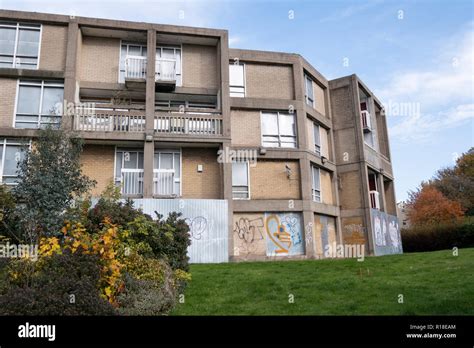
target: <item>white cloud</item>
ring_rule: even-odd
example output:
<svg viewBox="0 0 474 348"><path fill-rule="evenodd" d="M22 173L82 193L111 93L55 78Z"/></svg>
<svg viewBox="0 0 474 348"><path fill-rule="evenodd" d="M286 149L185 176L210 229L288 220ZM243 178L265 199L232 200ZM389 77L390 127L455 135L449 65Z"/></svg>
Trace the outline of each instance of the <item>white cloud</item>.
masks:
<svg viewBox="0 0 474 348"><path fill-rule="evenodd" d="M439 53L424 71L404 71L395 73L387 85L375 93L385 102L402 104L406 103L417 103L420 107L420 112L399 116L399 120L390 130L390 135L401 141L420 141L433 140L435 134L443 129L457 127L474 121L474 94L474 81L473 77L474 69L474 56L473 52L474 42L473 23L469 23L467 30L443 45Z"/></svg>
<svg viewBox="0 0 474 348"><path fill-rule="evenodd" d="M320 23L324 23L344 20L355 15L360 13L382 2L382 0L375 0L361 4L349 6L341 10L319 20Z"/></svg>
<svg viewBox="0 0 474 348"><path fill-rule="evenodd" d="M238 44L242 42L242 38L239 36L230 36L229 39L229 46L232 47L233 47Z"/></svg>

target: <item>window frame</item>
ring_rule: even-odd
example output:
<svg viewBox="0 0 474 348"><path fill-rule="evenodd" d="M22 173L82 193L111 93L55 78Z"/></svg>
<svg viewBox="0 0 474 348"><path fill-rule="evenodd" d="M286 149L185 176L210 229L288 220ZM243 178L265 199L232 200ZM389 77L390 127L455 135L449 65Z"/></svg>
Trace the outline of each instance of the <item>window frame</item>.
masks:
<svg viewBox="0 0 474 348"><path fill-rule="evenodd" d="M251 199L250 180L250 168L249 161L245 160L246 161L233 161L232 164L232 174L233 172L233 165L236 163L244 163L246 166L246 170L247 178L246 176L247 183L246 188L247 186L247 191L235 191L235 193L246 193L248 197L234 197L234 186L237 187L244 187L242 186L234 185L233 180L232 181L232 199L235 200L249 200Z"/></svg>
<svg viewBox="0 0 474 348"><path fill-rule="evenodd" d="M310 106L313 108L315 108L315 96L313 83L314 83L313 79L307 74L306 73L304 74L305 80L305 101L306 105ZM310 99L310 96L308 94L308 82L312 83L311 84L311 89L312 95ZM311 103L307 102L310 101L311 101Z"/></svg>
<svg viewBox="0 0 474 348"><path fill-rule="evenodd" d="M314 122L313 123L313 133L314 151L318 157L322 157L322 152L321 131L321 127L318 123ZM317 129L319 141L319 144L317 144L315 134L316 136L316 127Z"/></svg>
<svg viewBox="0 0 474 348"><path fill-rule="evenodd" d="M59 115L43 115L42 111L44 95L44 89L49 87L52 88L62 88L63 92L63 97L62 102L64 108L64 82L55 80L38 80L18 79L17 81L15 103L14 110L12 127L15 129L40 129L43 124L41 121L43 116L48 117L55 117L59 119L59 122L55 123L45 123L47 124L60 126L62 122L63 115L63 111L62 109ZM40 88L40 97L38 113L36 116L38 117L37 126L36 128L16 128L20 91L20 87L23 86L38 87ZM33 114L23 114L19 116L30 116ZM18 121L24 123L29 123L34 124L33 122Z"/></svg>
<svg viewBox="0 0 474 348"><path fill-rule="evenodd" d="M13 22L4 21L0 21L0 28L6 28L15 29L15 38L14 49L12 57L12 66L7 68L19 69L38 70L40 65L41 48L43 28L43 24L39 23ZM36 67L18 67L16 62L17 58L19 39L19 33L21 29L39 31L38 44L38 49L36 57ZM5 54L0 54L3 56L10 56ZM29 58L35 58L33 57L26 57Z"/></svg>
<svg viewBox="0 0 474 348"><path fill-rule="evenodd" d="M173 165L173 169L176 175L175 154L179 154L179 171L180 173L179 178L174 177L174 181L173 184L178 183L179 183L179 191L177 195L175 196L180 197L182 197L182 187L183 179L182 152L182 148L176 149L155 148L154 150L153 157L153 171L160 168L155 168L155 155L158 154L159 156L159 162L161 159L161 154L170 154L172 155ZM152 194L155 195L155 193Z"/></svg>
<svg viewBox="0 0 474 348"><path fill-rule="evenodd" d="M242 66L243 82L243 86L233 85L231 84L230 69L229 70L229 96L235 98L244 98L247 96L246 93L246 64L239 61L239 63L235 64L235 62L229 62L229 67L233 65L234 65ZM237 92L232 92L231 89L232 87L237 88L243 88L243 92L242 95L232 95L232 93L239 93Z"/></svg>
<svg viewBox="0 0 474 348"><path fill-rule="evenodd" d="M312 201L317 203L321 203L323 202L322 198L323 198L321 186L321 168L315 165L311 165L311 174L312 182L311 180L312 194ZM315 172L316 169L318 173L319 189L315 188L314 186L315 180L314 176ZM319 200L315 199L319 196ZM317 192L318 193L320 194L318 196Z"/></svg>
<svg viewBox="0 0 474 348"><path fill-rule="evenodd" d="M278 148L289 149L287 148L298 149L298 140L297 121L296 112L291 113L279 111L261 111L260 114L261 138L261 143L262 147L269 148ZM294 138L293 147L282 146L281 147L282 143L289 144L289 142L282 142L282 137L289 137L291 136L283 135L281 134L280 119L281 115L289 116L293 116L294 133L295 135L291 137ZM277 122L278 134L263 134L263 129L262 125L263 121L263 114L277 114ZM278 137L278 146L272 146L264 145L264 137Z"/></svg>
<svg viewBox="0 0 474 348"><path fill-rule="evenodd" d="M2 150L2 157L0 161L0 184L11 186L14 186L18 184L18 182L9 182L11 183L4 182L4 176L5 178L4 172L5 166L4 164L6 156L5 157L7 145L8 146L14 146L25 147L28 151L31 150L31 139L27 142L20 142L22 141L14 138L0 138L0 146L3 146ZM18 178L18 175L12 176L14 175L7 175L7 177ZM17 170L18 172L18 167Z"/></svg>

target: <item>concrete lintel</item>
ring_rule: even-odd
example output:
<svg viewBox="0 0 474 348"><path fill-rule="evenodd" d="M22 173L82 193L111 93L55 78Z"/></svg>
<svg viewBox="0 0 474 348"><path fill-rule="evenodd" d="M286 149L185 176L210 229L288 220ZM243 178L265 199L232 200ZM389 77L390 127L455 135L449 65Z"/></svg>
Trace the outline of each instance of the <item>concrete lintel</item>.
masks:
<svg viewBox="0 0 474 348"><path fill-rule="evenodd" d="M27 69L7 68L0 68L0 77L13 78L15 79L20 78L32 78L55 79L64 79L65 75L64 71L42 70L44 69L38 70Z"/></svg>

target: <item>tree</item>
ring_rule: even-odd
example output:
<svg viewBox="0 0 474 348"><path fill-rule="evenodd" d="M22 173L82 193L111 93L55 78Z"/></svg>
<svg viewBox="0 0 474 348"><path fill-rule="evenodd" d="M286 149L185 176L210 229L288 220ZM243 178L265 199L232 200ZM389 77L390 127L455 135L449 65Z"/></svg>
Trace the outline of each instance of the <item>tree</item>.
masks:
<svg viewBox="0 0 474 348"><path fill-rule="evenodd" d="M465 209L467 215L474 215L474 148L471 148L469 151L463 154L458 158L454 167L450 168L445 168L438 171L430 183L445 196L450 199L458 201Z"/></svg>
<svg viewBox="0 0 474 348"><path fill-rule="evenodd" d="M446 223L454 223L461 219L464 215L464 209L458 201L451 200L446 197L432 185L428 183L422 183L421 187L417 191L409 193L408 208L408 217L412 225L416 226Z"/></svg>
<svg viewBox="0 0 474 348"><path fill-rule="evenodd" d="M64 213L75 198L87 192L96 183L82 174L81 166L79 160L82 151L83 141L62 130L49 129L40 130L32 150L27 151L25 158L18 163L19 183L13 190L13 194L18 203L18 210L23 238L30 242L36 242L40 236L48 236L58 234L64 222Z"/></svg>

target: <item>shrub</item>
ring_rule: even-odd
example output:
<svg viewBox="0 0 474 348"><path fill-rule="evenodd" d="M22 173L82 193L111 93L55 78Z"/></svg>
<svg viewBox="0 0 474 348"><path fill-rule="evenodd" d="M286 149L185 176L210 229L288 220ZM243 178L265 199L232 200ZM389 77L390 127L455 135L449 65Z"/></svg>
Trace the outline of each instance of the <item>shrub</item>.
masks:
<svg viewBox="0 0 474 348"><path fill-rule="evenodd" d="M143 251L148 257L165 258L168 262L173 270L179 269L187 272L189 269L189 258L187 255L187 249L191 242L190 240L189 227L184 220L180 218L180 214L172 212L166 219L162 219L162 215L157 214L158 220L152 220L145 216L139 216L127 225L130 232L130 238L137 244L141 245ZM149 246L148 250L143 246Z"/></svg>
<svg viewBox="0 0 474 348"><path fill-rule="evenodd" d="M0 298L0 315L112 315L117 313L110 303L100 297L98 289L100 276L100 268L97 256L92 254L74 253L67 251L61 254L55 254L40 261L35 262L28 260L11 260L8 267L11 277Z"/></svg>
<svg viewBox="0 0 474 348"><path fill-rule="evenodd" d="M124 283L124 289L118 297L118 310L120 314L129 315L158 315L167 314L174 306L177 294L177 286L173 272L167 263L161 260L150 258L145 258L135 253L129 256L126 260Z"/></svg>
<svg viewBox="0 0 474 348"><path fill-rule="evenodd" d="M461 248L474 247L474 222L466 222L468 223L436 225L430 225L417 227L413 227L409 229L402 229L401 233L403 249L406 252L416 252L431 251L447 249L451 249L454 247Z"/></svg>

